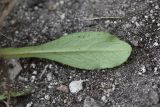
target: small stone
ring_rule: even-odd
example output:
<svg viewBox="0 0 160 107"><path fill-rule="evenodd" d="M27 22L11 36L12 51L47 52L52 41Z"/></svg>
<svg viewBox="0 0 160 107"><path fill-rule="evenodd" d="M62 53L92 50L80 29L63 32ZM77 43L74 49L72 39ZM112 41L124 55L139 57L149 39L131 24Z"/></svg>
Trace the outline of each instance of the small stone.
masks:
<svg viewBox="0 0 160 107"><path fill-rule="evenodd" d="M32 107L33 103L34 102L30 102L25 106L28 107Z"/></svg>
<svg viewBox="0 0 160 107"><path fill-rule="evenodd" d="M13 25L17 22L14 20L12 20L10 21L11 25Z"/></svg>
<svg viewBox="0 0 160 107"><path fill-rule="evenodd" d="M34 10L38 10L38 6L36 6L35 5Z"/></svg>
<svg viewBox="0 0 160 107"><path fill-rule="evenodd" d="M112 22L115 24L117 24L117 21Z"/></svg>
<svg viewBox="0 0 160 107"><path fill-rule="evenodd" d="M135 22L135 25L138 27L141 25L137 22Z"/></svg>
<svg viewBox="0 0 160 107"><path fill-rule="evenodd" d="M159 45L158 42L154 42L153 46L158 46Z"/></svg>
<svg viewBox="0 0 160 107"><path fill-rule="evenodd" d="M148 16L143 16L147 19L150 17Z"/></svg>
<svg viewBox="0 0 160 107"><path fill-rule="evenodd" d="M157 23L157 26L160 26L160 23Z"/></svg>
<svg viewBox="0 0 160 107"><path fill-rule="evenodd" d="M54 85L58 85L58 82L54 81L56 82L51 83ZM61 82L60 80L59 82Z"/></svg>
<svg viewBox="0 0 160 107"><path fill-rule="evenodd" d="M18 34L19 32L20 31L15 31L15 34Z"/></svg>
<svg viewBox="0 0 160 107"><path fill-rule="evenodd" d="M62 102L67 103L67 99L66 99Z"/></svg>
<svg viewBox="0 0 160 107"><path fill-rule="evenodd" d="M27 82L28 80L29 79L21 76L18 76L18 80Z"/></svg>
<svg viewBox="0 0 160 107"><path fill-rule="evenodd" d="M49 95L45 95L45 97L43 97L47 100L50 100L50 96Z"/></svg>
<svg viewBox="0 0 160 107"><path fill-rule="evenodd" d="M101 99L104 103L108 103L107 102L106 96L102 96Z"/></svg>
<svg viewBox="0 0 160 107"><path fill-rule="evenodd" d="M130 42L135 46L138 46L138 41L134 40Z"/></svg>
<svg viewBox="0 0 160 107"><path fill-rule="evenodd" d="M138 75L142 75L142 72L138 72Z"/></svg>
<svg viewBox="0 0 160 107"><path fill-rule="evenodd" d="M148 33L146 33L145 36L148 37L151 35Z"/></svg>
<svg viewBox="0 0 160 107"><path fill-rule="evenodd" d="M52 11L56 9L58 6L59 5L57 5L52 2L51 1L48 5L48 10Z"/></svg>
<svg viewBox="0 0 160 107"><path fill-rule="evenodd" d="M48 86L49 89L53 88L54 84L55 83L50 83Z"/></svg>
<svg viewBox="0 0 160 107"><path fill-rule="evenodd" d="M25 9L26 7L26 5L22 5L22 8Z"/></svg>
<svg viewBox="0 0 160 107"><path fill-rule="evenodd" d="M32 75L34 76L31 76L31 82L33 83L35 80L36 76Z"/></svg>
<svg viewBox="0 0 160 107"><path fill-rule="evenodd" d="M98 104L97 103L93 98L92 98L88 96L87 96L84 101L83 107L102 107Z"/></svg>
<svg viewBox="0 0 160 107"><path fill-rule="evenodd" d="M81 96L80 94L77 98L77 101L80 102L83 100L82 94Z"/></svg>
<svg viewBox="0 0 160 107"><path fill-rule="evenodd" d="M49 28L45 26L42 30L42 33L46 33L48 29Z"/></svg>
<svg viewBox="0 0 160 107"><path fill-rule="evenodd" d="M53 65L51 64L49 64L49 69L51 69Z"/></svg>
<svg viewBox="0 0 160 107"><path fill-rule="evenodd" d="M159 101L159 97L157 92L153 91L151 91L150 94L150 98L153 104L157 104Z"/></svg>
<svg viewBox="0 0 160 107"><path fill-rule="evenodd" d="M128 23L123 26L126 28L130 28L131 26L132 25Z"/></svg>
<svg viewBox="0 0 160 107"><path fill-rule="evenodd" d="M155 11L151 10L150 9L150 13L153 13Z"/></svg>
<svg viewBox="0 0 160 107"><path fill-rule="evenodd" d="M133 18L131 20L133 24L137 19L137 17L133 16L135 17L131 17Z"/></svg>
<svg viewBox="0 0 160 107"><path fill-rule="evenodd" d="M65 14L61 14L63 15L60 15L60 18L63 20L65 18Z"/></svg>
<svg viewBox="0 0 160 107"><path fill-rule="evenodd" d="M33 71L33 73L31 74L37 75L37 71Z"/></svg>
<svg viewBox="0 0 160 107"><path fill-rule="evenodd" d="M64 1L60 1L60 4L63 5L64 3Z"/></svg>
<svg viewBox="0 0 160 107"><path fill-rule="evenodd" d="M156 4L155 9L159 9L159 6L157 5Z"/></svg>
<svg viewBox="0 0 160 107"><path fill-rule="evenodd" d="M47 81L51 81L52 79L52 73L48 73L47 76Z"/></svg>
<svg viewBox="0 0 160 107"><path fill-rule="evenodd" d="M82 83L85 81L81 80L78 80L80 81L73 81L69 84L69 88L71 93L77 93L81 90L83 89Z"/></svg>
<svg viewBox="0 0 160 107"><path fill-rule="evenodd" d="M61 86L57 87L57 90L67 93L69 92L69 90L67 86L65 85L59 85Z"/></svg>
<svg viewBox="0 0 160 107"><path fill-rule="evenodd" d="M152 22L155 22L155 19L153 19Z"/></svg>
<svg viewBox="0 0 160 107"><path fill-rule="evenodd" d="M142 65L141 69L142 73L145 73L146 72L146 68L145 65Z"/></svg>
<svg viewBox="0 0 160 107"><path fill-rule="evenodd" d="M31 63L31 67L34 68L37 66L33 63L32 65Z"/></svg>
<svg viewBox="0 0 160 107"><path fill-rule="evenodd" d="M110 23L110 20L106 20L108 21L105 21L105 25L106 24Z"/></svg>
<svg viewBox="0 0 160 107"><path fill-rule="evenodd" d="M55 99L53 99L52 102L53 104L56 103Z"/></svg>
<svg viewBox="0 0 160 107"><path fill-rule="evenodd" d="M154 74L156 74L157 76L158 72L158 68L156 66L154 69Z"/></svg>
<svg viewBox="0 0 160 107"><path fill-rule="evenodd" d="M64 33L64 36L68 35L68 33Z"/></svg>
<svg viewBox="0 0 160 107"><path fill-rule="evenodd" d="M14 81L14 80L20 72L22 69L21 65L20 64L17 60L13 59L9 61L8 64L13 66L11 67L13 68L9 68L8 71L10 80Z"/></svg>

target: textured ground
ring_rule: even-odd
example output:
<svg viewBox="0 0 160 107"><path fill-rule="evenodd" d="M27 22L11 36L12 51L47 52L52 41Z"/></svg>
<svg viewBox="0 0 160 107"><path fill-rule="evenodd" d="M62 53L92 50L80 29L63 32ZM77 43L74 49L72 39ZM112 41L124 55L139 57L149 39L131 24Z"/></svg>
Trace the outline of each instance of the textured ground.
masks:
<svg viewBox="0 0 160 107"><path fill-rule="evenodd" d="M117 36L123 40L131 44L133 48L133 51L131 56L127 62L119 67L112 69L108 69L93 71L89 71L81 70L66 66L49 60L29 58L30 59L20 59L16 60L22 65L22 70L16 79L16 84L21 84L23 87L28 85L34 87L34 92L26 97L15 99L14 107L159 107L160 105L159 99L160 95L160 21L160 0L19 0L19 2L7 19L6 24L0 32L1 33L0 40L0 47L16 47L36 45L49 41L54 40L62 36L73 32L86 31L104 31L109 32ZM75 80L89 80L84 82L83 83L83 89L76 94L68 93L68 85ZM87 19L91 19L97 17L121 17L118 19L109 20L105 19L93 20L85 20ZM64 88L59 89L60 86Z"/></svg>

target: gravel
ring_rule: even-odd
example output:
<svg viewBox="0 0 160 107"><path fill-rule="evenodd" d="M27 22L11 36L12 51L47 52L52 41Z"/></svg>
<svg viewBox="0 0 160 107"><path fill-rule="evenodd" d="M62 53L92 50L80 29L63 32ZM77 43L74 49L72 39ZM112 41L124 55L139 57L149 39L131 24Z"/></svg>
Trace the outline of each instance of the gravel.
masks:
<svg viewBox="0 0 160 107"><path fill-rule="evenodd" d="M37 45L57 39L63 35L65 36L70 33L84 31L103 31L111 33L132 45L133 51L131 56L128 61L120 66L113 69L95 70L90 71L82 70L63 65L53 61L42 59L33 58L23 59L16 60L21 64L22 69L15 79L15 84L21 87L29 86L34 88L33 93L26 96L17 98L14 101L13 106L18 107L24 107L28 106L37 107L82 107L87 105L86 99L89 98L95 107L159 107L160 105L159 99L160 91L160 46L159 48L160 40L160 0L31 0L19 0L19 2L6 20L6 24L0 31L0 47L19 47ZM83 83L83 89L75 94L65 90L69 89L69 84L75 80L89 80ZM100 17L121 17L118 19L103 19ZM62 89L56 89L61 86ZM100 18L96 20L92 18Z"/></svg>

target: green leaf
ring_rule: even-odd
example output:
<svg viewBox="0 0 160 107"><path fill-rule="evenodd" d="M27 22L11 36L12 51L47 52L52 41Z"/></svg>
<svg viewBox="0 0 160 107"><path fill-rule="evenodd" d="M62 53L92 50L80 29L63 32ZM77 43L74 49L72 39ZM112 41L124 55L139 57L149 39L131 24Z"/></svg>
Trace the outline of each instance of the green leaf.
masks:
<svg viewBox="0 0 160 107"><path fill-rule="evenodd" d="M6 58L12 58L31 57L44 58L52 60L65 64L78 68L85 69L97 69L112 68L117 66L121 64L127 60L131 53L131 46L123 41L120 40L116 37L108 33L104 32L81 32L79 33L75 33L65 36L61 37L61 38L51 42L37 46L18 48L12 48L0 49L0 56Z"/></svg>
<svg viewBox="0 0 160 107"><path fill-rule="evenodd" d="M13 97L17 97L29 94L30 92L31 94L32 89L30 88L25 88L27 89L19 90L13 90L8 93L9 92L6 92L0 93L0 101L7 99L8 96Z"/></svg>

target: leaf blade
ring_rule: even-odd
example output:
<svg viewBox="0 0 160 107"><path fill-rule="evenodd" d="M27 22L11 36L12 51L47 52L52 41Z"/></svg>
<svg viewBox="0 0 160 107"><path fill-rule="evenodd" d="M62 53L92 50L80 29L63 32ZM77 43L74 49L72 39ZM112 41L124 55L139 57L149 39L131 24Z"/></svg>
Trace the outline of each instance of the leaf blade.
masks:
<svg viewBox="0 0 160 107"><path fill-rule="evenodd" d="M112 68L121 64L127 60L131 53L132 49L130 45L120 40L116 37L108 33L104 32L82 32L78 33L74 33L56 40L52 42L48 42L48 43L42 45L30 47L26 47L17 49L10 48L5 52L0 51L0 53L6 55L7 52L8 56L25 57L34 57L50 59L65 64L78 68L85 69L97 69Z"/></svg>

